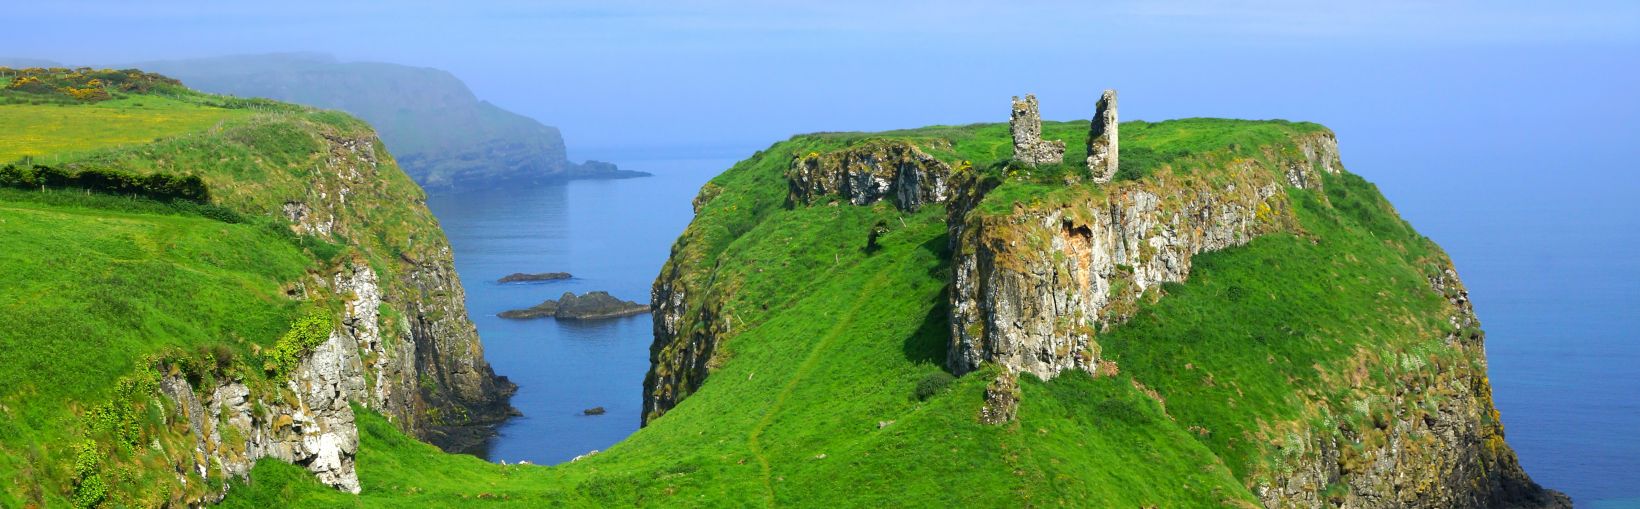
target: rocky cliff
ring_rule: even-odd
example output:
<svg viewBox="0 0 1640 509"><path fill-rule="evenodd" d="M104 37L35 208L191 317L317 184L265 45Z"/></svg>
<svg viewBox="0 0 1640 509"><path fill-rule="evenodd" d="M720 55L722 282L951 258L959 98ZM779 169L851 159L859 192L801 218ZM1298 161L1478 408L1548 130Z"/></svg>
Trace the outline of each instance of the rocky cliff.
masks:
<svg viewBox="0 0 1640 509"><path fill-rule="evenodd" d="M1563 496L1535 485L1516 462L1490 397L1478 324L1446 255L1400 220L1373 187L1344 170L1334 133L1313 124L1196 119L1163 124L1131 123L1117 130L1115 93L1107 92L1087 129L1084 153L1063 154L1074 166L1044 155L1043 136L1066 139L1070 124L1054 123L1033 130L1034 101L1015 101L1011 130L987 126L942 127L871 135L817 135L790 141L752 159L787 158L785 207L874 206L886 201L902 212L944 206L950 262L945 365L953 374L989 373L974 419L1015 434L1033 388L1070 370L1131 381L1133 389L1155 401L1168 423L1204 446L1252 497L1269 507L1552 507L1569 505ZM645 422L651 423L707 381L742 327L734 303L747 300L745 270L726 269L718 256L744 232L716 204L727 182L713 181L696 200L697 222L681 237L654 287L656 341L645 389ZM1182 325L1183 335L1153 336L1161 306L1192 282L1200 258L1238 255L1234 275L1268 273L1253 282L1329 289L1300 303L1240 286L1215 288L1212 301L1195 289L1190 305L1274 310L1289 321L1263 324L1225 345L1191 343L1212 324ZM1164 315L1188 320L1200 307ZM743 210L749 224L766 210Z"/></svg>
<svg viewBox="0 0 1640 509"><path fill-rule="evenodd" d="M303 344L296 328L271 348L253 346L250 354L237 359L220 347L207 363L185 350L159 354L156 360L165 418L162 425L143 433L153 438L154 450L176 473L169 491L171 502L191 505L221 499L228 485L223 481L246 476L257 459L274 458L302 466L324 483L355 494L363 488L354 467L358 444L354 405L381 413L409 433L451 451L462 451L490 435L490 426L514 413L507 401L515 386L492 371L464 307L464 296L446 239L424 203L424 194L402 173L366 124L333 113L293 110L139 148L94 155L82 164L121 167L137 172L164 172L209 161L223 164L238 158L237 170L203 172L217 206L288 232L288 241L307 246L313 265L300 279L281 282L287 304L313 309L322 342ZM200 154L201 143L231 156ZM293 356L293 367L276 369L286 356ZM286 303L257 303L277 309Z"/></svg>

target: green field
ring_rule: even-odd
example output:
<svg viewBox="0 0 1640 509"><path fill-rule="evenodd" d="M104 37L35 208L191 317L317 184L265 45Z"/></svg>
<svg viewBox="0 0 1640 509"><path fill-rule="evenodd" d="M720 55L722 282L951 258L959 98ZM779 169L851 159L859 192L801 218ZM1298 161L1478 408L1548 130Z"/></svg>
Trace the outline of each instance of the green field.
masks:
<svg viewBox="0 0 1640 509"><path fill-rule="evenodd" d="M0 164L13 163L27 156L42 164L53 164L72 160L75 153L98 149L143 144L163 138L204 130L251 114L250 110L215 107L188 100L149 95L132 97L86 105L68 104L0 104L0 160Z"/></svg>

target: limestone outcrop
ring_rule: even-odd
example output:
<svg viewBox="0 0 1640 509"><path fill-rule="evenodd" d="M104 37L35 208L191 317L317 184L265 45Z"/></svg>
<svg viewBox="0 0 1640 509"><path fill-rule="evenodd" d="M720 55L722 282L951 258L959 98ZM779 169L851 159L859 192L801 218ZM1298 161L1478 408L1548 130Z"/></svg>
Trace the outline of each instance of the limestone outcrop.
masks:
<svg viewBox="0 0 1640 509"><path fill-rule="evenodd" d="M302 466L326 484L354 493L362 489L353 466L359 440L351 404L358 404L378 412L417 437L450 450L461 450L487 437L489 427L514 413L507 401L515 386L492 372L464 306L464 297L447 241L424 204L424 196L398 169L377 140L367 132L332 131L331 127L299 124L286 127L307 131L315 140L314 169L303 174L268 173L270 179L287 178L286 186L304 194L269 202L255 186L217 185L219 204L243 212L289 219L292 232L345 246L340 257L322 263L305 277L286 283L288 298L342 304L329 338L304 356L299 366L273 385L226 376L225 380L166 377L159 385L178 422L185 423L196 453L174 457L203 478L244 477L258 458L275 458ZM381 213L390 214L396 232L383 234ZM217 493L189 503L209 502L223 496Z"/></svg>
<svg viewBox="0 0 1640 509"><path fill-rule="evenodd" d="M181 376L168 376L160 380L159 389L173 404L170 417L184 424L193 437L193 454L178 456L185 470L207 477L246 477L257 460L268 456L305 467L322 483L356 494L361 488L355 468L359 437L351 404L366 393L361 361L351 337L335 332L304 359L283 385L258 393L239 380L227 380L200 392ZM207 498L194 502L214 502L226 495L226 483L223 491L207 494Z"/></svg>
<svg viewBox="0 0 1640 509"><path fill-rule="evenodd" d="M1061 207L1021 208L1002 216L969 214L957 207L950 224L954 255L950 315L952 338L947 364L954 373L968 373L987 361L1048 380L1067 368L1093 371L1100 354L1093 338L1100 326L1121 321L1139 294L1160 283L1182 281L1188 276L1193 254L1240 245L1268 232L1296 230L1279 171L1235 171L1234 178L1210 179L1197 175L1168 175L1087 194L1087 200ZM1330 164L1304 157L1277 160L1279 165L1303 173ZM1320 185L1318 175L1303 179Z"/></svg>
<svg viewBox="0 0 1640 509"><path fill-rule="evenodd" d="M1095 183L1109 183L1118 171L1118 133L1117 98L1115 90L1106 89L1096 104L1096 110L1091 123L1086 145L1087 149L1087 165Z"/></svg>
<svg viewBox="0 0 1640 509"><path fill-rule="evenodd" d="M1042 130L1037 98L1033 95L1028 93L1022 101L1019 97L1013 97L1009 127L1013 143L1014 159L1025 164L1033 166L1044 164L1057 164L1062 163L1066 145L1060 140L1047 141L1042 139Z"/></svg>
<svg viewBox="0 0 1640 509"><path fill-rule="evenodd" d="M864 205L887 199L903 210L915 211L925 204L944 201L948 192L949 166L908 142L887 140L875 140L842 150L823 154L813 153L795 158L787 174L789 189L789 201L795 204L809 204L831 197L841 197L854 205Z"/></svg>

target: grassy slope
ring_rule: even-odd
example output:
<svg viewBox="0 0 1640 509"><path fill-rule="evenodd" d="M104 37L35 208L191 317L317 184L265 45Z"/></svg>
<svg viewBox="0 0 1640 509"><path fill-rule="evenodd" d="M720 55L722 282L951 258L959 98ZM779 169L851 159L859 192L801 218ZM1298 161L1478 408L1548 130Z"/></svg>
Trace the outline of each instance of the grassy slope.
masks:
<svg viewBox="0 0 1640 509"><path fill-rule="evenodd" d="M349 207L349 224L372 225L366 236L334 239L352 247L291 233L278 209L286 200L303 198L310 185L309 172L322 171L332 155L321 149L322 136L374 138L369 126L346 115L266 102L233 100L167 87L152 94L120 94L114 100L87 104L67 102L36 104L7 95L0 111L0 153L37 155L36 163L117 167L127 172L201 175L212 190L214 203L238 214L238 223L201 216L202 207L66 189L32 190L0 189L0 323L0 444L0 507L20 507L33 500L52 506L69 504L77 477L96 472L110 489L106 500L117 505L152 506L190 491L195 496L221 480L191 477L186 488L164 488L176 482L164 452L144 447L152 441L164 442L172 452L192 449L147 394L121 397L159 365L195 376L240 376L251 384L268 383L257 352L273 345L295 319L318 308L334 315L337 302L300 302L286 296L291 283L335 263L369 263L390 278L398 265L386 263L436 224L407 207ZM352 188L353 198L397 203L421 198L421 191L400 171L383 171L384 179ZM122 426L138 427L140 440L120 439ZM85 442L98 444L93 455L76 452Z"/></svg>
<svg viewBox="0 0 1640 509"><path fill-rule="evenodd" d="M218 108L200 105L198 100L157 96L132 96L125 98L91 104L0 104L0 160L0 164L10 163L26 156L33 156L39 163L51 164L72 159L72 153L102 148L148 143L158 138L202 130L226 121L250 115L250 110Z"/></svg>
<svg viewBox="0 0 1640 509"><path fill-rule="evenodd" d="M999 428L975 423L987 372L964 377L925 402L912 397L915 382L941 370L947 333L944 292L949 269L942 207L905 215L885 205L784 208L784 168L795 154L831 150L866 137L949 138L954 145L924 145L943 159L984 165L1007 156L1006 126L992 124L882 133L808 135L784 142L728 170L707 186L721 190L684 235L699 266L719 266L718 285L734 289L723 310L734 322L722 365L696 394L631 438L592 458L555 467L499 466L439 454L367 419L359 468L366 492L357 498L323 489L291 467L266 462L229 498L229 506L249 507L286 499L317 506L490 503L515 506L661 504L690 506L836 505L845 493L848 505L1016 505L1021 498L1038 505L1215 506L1254 502L1244 485L1265 468L1265 447L1318 415L1306 399L1348 410L1373 392L1320 374L1345 372L1369 358L1424 355L1433 362L1458 362L1442 344L1444 302L1429 291L1422 270L1436 249L1399 220L1373 187L1350 174L1326 178L1327 200L1308 191L1292 190L1304 235L1281 234L1199 258L1189 283L1167 286L1165 298L1148 300L1132 322L1101 335L1100 342L1122 373L1096 378L1073 372L1046 383L1025 377L1019 423ZM1321 128L1312 125L1194 119L1152 124L1124 123L1125 179L1158 171L1190 171L1194 156L1213 151L1251 154L1261 144ZM1052 200L1054 185L1012 180L987 198L993 201ZM1079 159L1081 123L1049 123L1045 136L1073 140L1069 162ZM863 253L867 230L881 218L894 227L877 254ZM1397 376L1418 376L1420 361L1365 374L1382 385ZM1167 409L1137 388L1137 382L1155 390ZM1371 420L1371 405L1343 419Z"/></svg>
<svg viewBox="0 0 1640 509"><path fill-rule="evenodd" d="M41 203L35 192L0 190L0 288L6 289L0 307L7 328L0 336L0 435L0 471L14 472L0 488L0 503L10 499L5 495L55 488L50 481L64 482L70 475L67 444L77 442L86 426L84 412L112 397L116 379L142 368L145 358L170 348L197 350L221 347L244 356L253 345L270 346L295 316L297 303L284 297L277 282L295 280L312 261L286 237L257 225L229 224L199 217L107 210L93 197L91 207Z"/></svg>

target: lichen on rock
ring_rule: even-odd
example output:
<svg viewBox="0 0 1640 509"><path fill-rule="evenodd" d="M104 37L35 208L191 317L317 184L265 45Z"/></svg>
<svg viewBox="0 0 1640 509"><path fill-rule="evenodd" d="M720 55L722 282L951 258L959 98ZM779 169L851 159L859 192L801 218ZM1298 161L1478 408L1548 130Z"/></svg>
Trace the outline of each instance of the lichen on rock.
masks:
<svg viewBox="0 0 1640 509"><path fill-rule="evenodd" d="M1119 170L1118 160L1119 152L1117 104L1117 96L1115 91L1106 89L1096 104L1096 110L1091 123L1086 145L1087 151L1087 166L1095 183L1109 183Z"/></svg>
<svg viewBox="0 0 1640 509"><path fill-rule="evenodd" d="M813 153L795 158L786 174L789 187L789 201L795 204L811 204L832 196L845 198L852 205L864 205L887 199L901 209L914 212L927 203L944 202L948 193L948 183L951 167L908 142L891 140L873 140L845 149L823 154Z"/></svg>
<svg viewBox="0 0 1640 509"><path fill-rule="evenodd" d="M1019 97L1013 97L1009 126L1013 144L1014 159L1028 165L1058 164L1062 162L1065 151L1065 143L1060 140L1043 140L1041 121L1036 97L1028 93L1022 101Z"/></svg>

